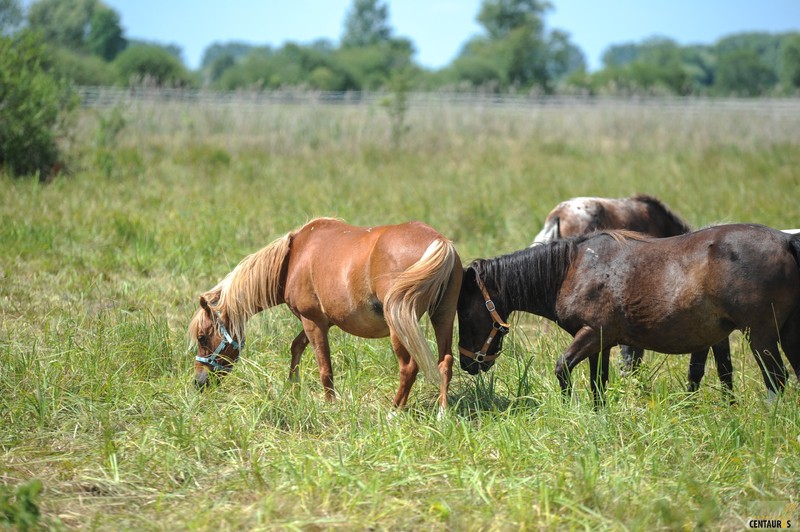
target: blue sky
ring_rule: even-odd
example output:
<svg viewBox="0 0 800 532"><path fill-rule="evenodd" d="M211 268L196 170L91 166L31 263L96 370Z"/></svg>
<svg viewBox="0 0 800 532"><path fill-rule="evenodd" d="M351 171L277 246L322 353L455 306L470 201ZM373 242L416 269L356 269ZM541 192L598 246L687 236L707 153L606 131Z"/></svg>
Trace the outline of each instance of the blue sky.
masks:
<svg viewBox="0 0 800 532"><path fill-rule="evenodd" d="M555 8L545 17L547 27L565 30L583 51L591 69L600 67L602 53L609 45L640 40L655 35L671 37L682 44L711 43L728 34L745 31L800 31L800 0L551 0ZM224 2L199 0L103 0L120 13L127 37L177 44L183 49L185 61L190 68L198 68L205 47L214 42L234 40L279 46L288 41L307 43L322 37L337 41L341 37L344 20L353 0L228 0ZM389 0L390 22L397 36L409 37L416 46L416 61L425 67L438 68L447 64L455 57L466 40L481 32L481 27L474 21L483 0Z"/></svg>

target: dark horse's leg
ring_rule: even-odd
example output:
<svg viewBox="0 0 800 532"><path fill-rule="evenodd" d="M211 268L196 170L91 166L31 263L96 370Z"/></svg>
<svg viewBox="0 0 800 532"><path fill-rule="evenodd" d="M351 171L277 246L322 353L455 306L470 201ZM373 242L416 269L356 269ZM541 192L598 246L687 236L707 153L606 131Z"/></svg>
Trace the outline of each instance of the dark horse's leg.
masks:
<svg viewBox="0 0 800 532"><path fill-rule="evenodd" d="M299 382L299 374L298 367L303 353L305 349L309 344L309 340L304 330L303 329L295 338L292 342L290 350L292 356L290 366L289 378L290 382Z"/></svg>
<svg viewBox="0 0 800 532"><path fill-rule="evenodd" d="M783 390L785 386L786 376L786 370L778 350L778 345L776 340L770 340L754 337L751 330L750 346L757 362L770 395L775 395Z"/></svg>
<svg viewBox="0 0 800 532"><path fill-rule="evenodd" d="M795 373L796 377L800 380L800 309L797 309L784 324L781 330L781 346Z"/></svg>
<svg viewBox="0 0 800 532"><path fill-rule="evenodd" d="M728 392L732 392L733 388L733 371L730 353L730 348L729 339L727 338L710 347L715 360L718 376L722 384L726 387ZM708 351L702 350L691 354L688 376L688 380L687 391L694 392L698 390L702 379L704 375Z"/></svg>
<svg viewBox="0 0 800 532"><path fill-rule="evenodd" d="M589 356L591 381L592 389L594 397L594 404L596 410L604 405L604 392L608 381L609 375L610 348L605 348L600 355L596 354Z"/></svg>
<svg viewBox="0 0 800 532"><path fill-rule="evenodd" d="M620 348L620 370L623 375L629 375L639 369L642 359L643 359L644 349L631 346L621 345Z"/></svg>
<svg viewBox="0 0 800 532"><path fill-rule="evenodd" d="M599 353L601 349L601 342L600 335L595 330L588 326L584 326L576 333L572 342L565 352L559 358L556 365L555 372L565 398L569 398L571 394L571 370L583 359ZM608 363L604 364L607 368Z"/></svg>

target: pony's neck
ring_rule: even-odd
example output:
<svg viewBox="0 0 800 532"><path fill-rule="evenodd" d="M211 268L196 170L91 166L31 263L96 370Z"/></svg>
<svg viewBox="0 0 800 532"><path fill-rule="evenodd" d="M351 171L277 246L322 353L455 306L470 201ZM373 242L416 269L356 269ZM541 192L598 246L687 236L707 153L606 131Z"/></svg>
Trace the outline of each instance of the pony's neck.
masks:
<svg viewBox="0 0 800 532"><path fill-rule="evenodd" d="M288 234L257 252L246 257L218 286L220 293L218 308L224 315L231 329L239 338L243 338L246 322L254 315L264 310L285 302L283 291L286 276L285 267L285 258L288 252L290 239Z"/></svg>
<svg viewBox="0 0 800 532"><path fill-rule="evenodd" d="M557 318L555 308L556 298L569 262L570 241L558 241L553 243L524 249L511 254L483 261L481 275L486 277L493 290L497 292L501 309L509 314L514 311L522 311L535 314L555 321Z"/></svg>

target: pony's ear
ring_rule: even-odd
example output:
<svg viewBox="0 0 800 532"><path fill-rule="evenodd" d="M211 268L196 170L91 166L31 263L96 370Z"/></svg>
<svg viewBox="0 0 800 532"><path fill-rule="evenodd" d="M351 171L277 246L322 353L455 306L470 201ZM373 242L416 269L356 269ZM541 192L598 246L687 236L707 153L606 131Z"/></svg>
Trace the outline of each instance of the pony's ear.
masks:
<svg viewBox="0 0 800 532"><path fill-rule="evenodd" d="M476 279L477 274L475 269L473 265L469 265L468 267L464 269L464 274L462 284L468 282L473 284L477 284Z"/></svg>
<svg viewBox="0 0 800 532"><path fill-rule="evenodd" d="M210 316L211 312L211 309L209 304L208 301L204 295L200 295L202 296L199 296L199 301L201 308L205 310Z"/></svg>

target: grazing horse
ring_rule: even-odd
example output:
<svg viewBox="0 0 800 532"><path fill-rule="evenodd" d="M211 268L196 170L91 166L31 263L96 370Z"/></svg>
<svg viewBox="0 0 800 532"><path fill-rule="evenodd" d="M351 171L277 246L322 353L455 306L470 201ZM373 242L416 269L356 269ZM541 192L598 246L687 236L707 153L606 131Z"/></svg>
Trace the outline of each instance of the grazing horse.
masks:
<svg viewBox="0 0 800 532"><path fill-rule="evenodd" d="M302 323L302 329L291 344L290 379L297 380L300 357L308 344L312 345L319 366L320 378L328 400L335 399L328 338L328 330L334 325L353 335L368 338L389 337L399 362L400 384L394 399L395 407L405 406L420 366L428 378L440 384L440 408L446 408L447 391L452 374L452 339L456 306L463 272L460 259L452 243L430 227L419 222L373 227L355 227L336 219L320 218L311 221L247 257L215 287L200 297L200 305L189 326L190 339L196 343L195 381L201 387L207 384L210 372L224 374L230 371L244 344L246 322L252 315L280 304L286 304ZM438 351L438 359L428 345L418 322L426 311L433 325Z"/></svg>
<svg viewBox="0 0 800 532"><path fill-rule="evenodd" d="M577 197L559 203L546 217L544 227L535 238L533 244L547 243L557 239L585 235L596 231L621 229L639 232L654 237L660 238L680 235L691 231L690 226L658 199L648 195L638 194L628 198Z"/></svg>
<svg viewBox="0 0 800 532"><path fill-rule="evenodd" d="M509 313L522 310L551 319L575 338L558 360L555 370L564 395L571 393L571 371L581 360L589 357L592 386L596 404L600 405L608 374L609 348L621 343L665 353L699 352L727 337L735 329L749 332L749 342L770 393L783 389L787 375L778 349L779 342L800 379L800 235L790 235L760 225L736 224L711 227L676 237L653 240L631 232L605 232L532 247L500 257L472 262L466 271L458 304L460 366L472 374L489 368L497 356Z"/></svg>
<svg viewBox="0 0 800 532"><path fill-rule="evenodd" d="M690 226L659 199L645 194L638 194L631 197L625 198L577 197L560 203L547 215L543 230L536 236L532 245L547 243L558 239L584 235L603 230L626 230L639 232L655 238L662 238L684 234L691 232ZM729 340L727 338L712 347L718 374L721 382L731 391L733 386L732 369ZM688 386L689 391L696 391L704 375L708 351L693 352L690 358ZM630 371L640 366L645 350L621 344L620 349L621 364L623 371Z"/></svg>

